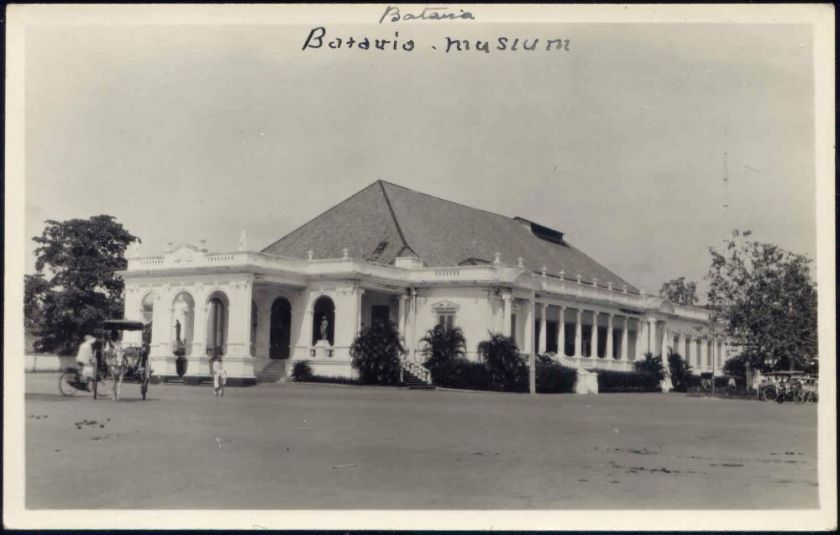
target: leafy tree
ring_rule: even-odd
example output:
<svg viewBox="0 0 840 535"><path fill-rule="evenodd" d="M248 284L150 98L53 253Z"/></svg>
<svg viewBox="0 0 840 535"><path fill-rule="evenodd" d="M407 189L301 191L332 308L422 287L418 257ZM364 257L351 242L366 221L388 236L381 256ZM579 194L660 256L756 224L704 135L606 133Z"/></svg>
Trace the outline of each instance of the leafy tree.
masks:
<svg viewBox="0 0 840 535"><path fill-rule="evenodd" d="M636 371L649 374L657 378L658 381L662 381L665 377L665 372L662 361L661 356L654 356L649 352L644 355L644 360L638 360L634 362L634 367Z"/></svg>
<svg viewBox="0 0 840 535"><path fill-rule="evenodd" d="M668 362L672 384L675 391L684 392L687 390L689 379L692 370L690 364L679 354L671 350L668 355Z"/></svg>
<svg viewBox="0 0 840 535"><path fill-rule="evenodd" d="M659 292L660 296L666 298L675 303L683 305L697 305L698 299L696 292L697 288L694 282L685 283L685 276L665 282L662 286Z"/></svg>
<svg viewBox="0 0 840 535"><path fill-rule="evenodd" d="M371 326L364 328L354 340L350 350L354 366L359 370L361 383L374 384L393 385L399 382L400 363L399 356L405 352L395 325L389 322L374 322Z"/></svg>
<svg viewBox="0 0 840 535"><path fill-rule="evenodd" d="M527 383L528 377L527 365L521 356L513 338L504 336L500 334L493 334L490 339L480 342L478 346L478 352L482 357L489 371L494 386L504 390L515 390Z"/></svg>
<svg viewBox="0 0 840 535"><path fill-rule="evenodd" d="M442 378L441 373L453 359L460 358L465 355L466 343L462 330L458 327L447 329L440 325L436 325L433 329L429 330L421 340L422 347L421 352L426 359L424 365L431 372L433 381L437 384Z"/></svg>
<svg viewBox="0 0 840 535"><path fill-rule="evenodd" d="M42 323L44 301L51 287L50 282L45 279L42 273L26 274L24 277L24 315L25 327L28 329L37 329Z"/></svg>
<svg viewBox="0 0 840 535"><path fill-rule="evenodd" d="M726 333L736 346L740 347L751 367L766 371L771 370L804 368L817 358L817 305L816 286L809 274L810 261L807 257L789 252L775 245L751 240L749 231L741 232L735 230L721 253L711 248L712 262L707 278L710 282L708 298L713 320L720 319L725 325Z"/></svg>
<svg viewBox="0 0 840 535"><path fill-rule="evenodd" d="M40 328L40 337L35 348L40 351L53 351L62 355L74 354L84 335L94 333L100 322L109 317L122 317L124 280L115 272L126 269L125 251L129 244L138 240L111 216L100 215L86 219L73 219L61 222L48 219L42 235L32 238L39 246L35 249L37 274L25 276L25 314L28 325Z"/></svg>

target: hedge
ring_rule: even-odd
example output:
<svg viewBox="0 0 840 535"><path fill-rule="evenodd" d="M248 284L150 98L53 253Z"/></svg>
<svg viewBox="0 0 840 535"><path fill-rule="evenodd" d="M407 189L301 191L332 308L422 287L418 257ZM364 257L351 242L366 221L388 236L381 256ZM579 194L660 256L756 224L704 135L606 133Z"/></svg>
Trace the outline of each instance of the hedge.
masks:
<svg viewBox="0 0 840 535"><path fill-rule="evenodd" d="M601 393L638 392L661 392L661 387L658 378L654 375L642 372L632 372L609 370L598 370L597 375L599 391Z"/></svg>
<svg viewBox="0 0 840 535"><path fill-rule="evenodd" d="M536 391L539 393L573 393L577 378L577 373L575 369L566 367L553 362L540 359L536 364Z"/></svg>
<svg viewBox="0 0 840 535"><path fill-rule="evenodd" d="M492 381L490 372L486 366L482 363L469 361L463 358L457 357L441 363L436 367L433 381L436 385L444 387L477 390L492 390Z"/></svg>

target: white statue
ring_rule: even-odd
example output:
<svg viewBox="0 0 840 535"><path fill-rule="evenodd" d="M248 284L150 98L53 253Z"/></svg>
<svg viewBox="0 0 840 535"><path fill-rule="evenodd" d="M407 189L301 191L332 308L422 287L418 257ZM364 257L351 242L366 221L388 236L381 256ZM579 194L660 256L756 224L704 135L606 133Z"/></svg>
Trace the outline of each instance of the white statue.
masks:
<svg viewBox="0 0 840 535"><path fill-rule="evenodd" d="M240 233L238 241L238 249L239 251L243 251L247 250L247 239L246 232L243 228Z"/></svg>

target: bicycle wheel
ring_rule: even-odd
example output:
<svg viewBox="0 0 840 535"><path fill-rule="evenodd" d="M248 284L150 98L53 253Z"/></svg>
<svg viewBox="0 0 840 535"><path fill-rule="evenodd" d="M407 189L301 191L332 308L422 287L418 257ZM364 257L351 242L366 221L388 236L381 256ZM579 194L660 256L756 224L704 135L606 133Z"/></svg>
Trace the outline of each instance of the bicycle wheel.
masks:
<svg viewBox="0 0 840 535"><path fill-rule="evenodd" d="M59 390L62 395L68 397L75 395L77 389L74 385L77 379L77 374L73 372L65 372L60 375L59 381Z"/></svg>
<svg viewBox="0 0 840 535"><path fill-rule="evenodd" d="M766 388L761 391L761 396L763 400L772 402L777 400L778 396L778 392L776 388L771 386Z"/></svg>

